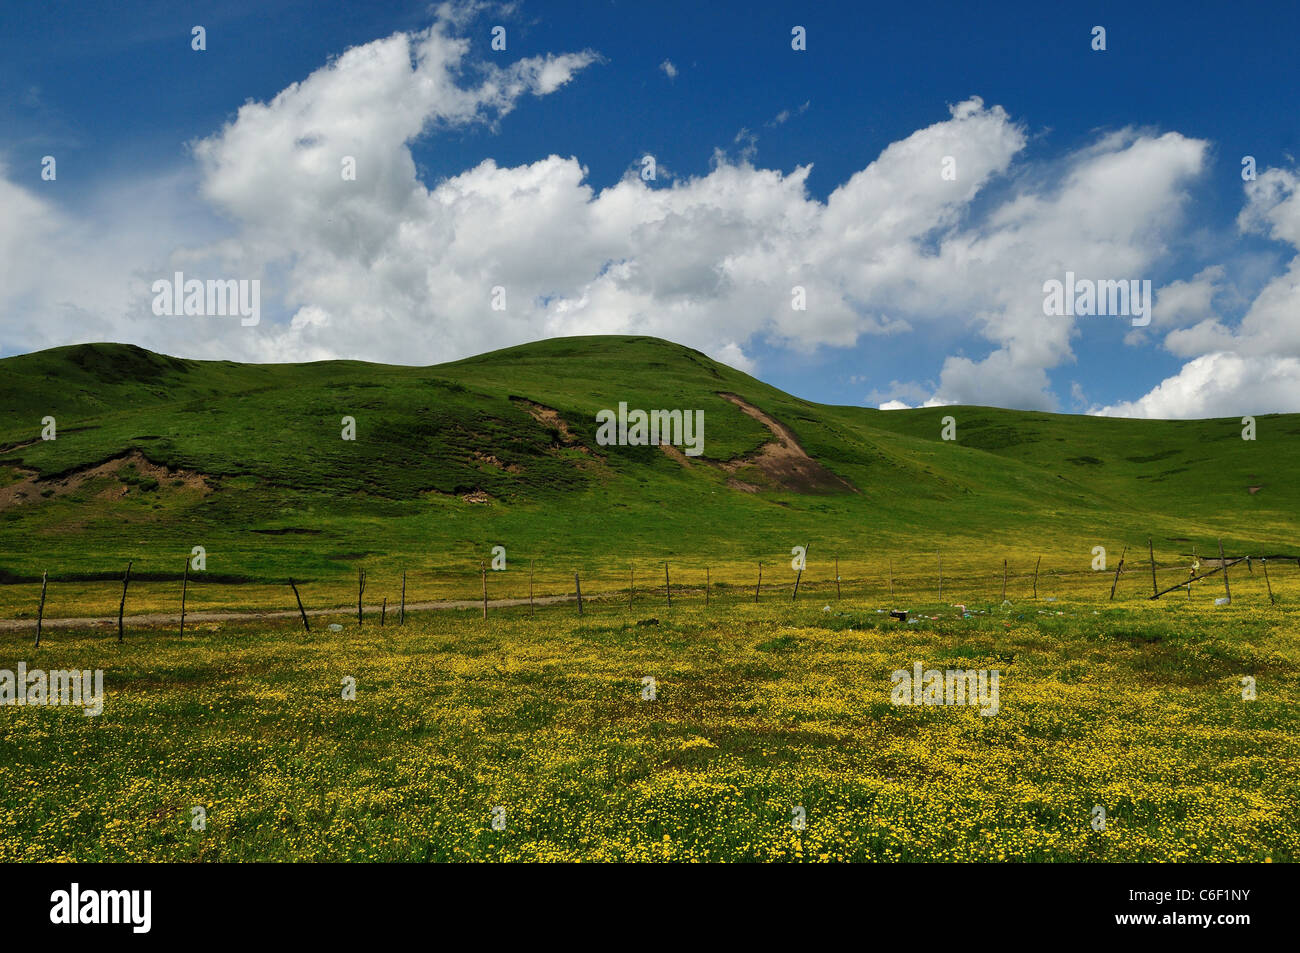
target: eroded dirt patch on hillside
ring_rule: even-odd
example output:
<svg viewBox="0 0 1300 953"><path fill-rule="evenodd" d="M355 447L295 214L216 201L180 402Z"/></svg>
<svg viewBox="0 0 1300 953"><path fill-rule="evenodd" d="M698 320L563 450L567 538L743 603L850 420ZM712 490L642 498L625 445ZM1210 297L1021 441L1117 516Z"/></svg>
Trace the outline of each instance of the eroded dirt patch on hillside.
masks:
<svg viewBox="0 0 1300 953"><path fill-rule="evenodd" d="M501 471L518 474L524 470L516 464L506 464L495 455L476 450L471 455L471 460L477 463L482 463Z"/></svg>
<svg viewBox="0 0 1300 953"><path fill-rule="evenodd" d="M510 396L510 400L523 408L541 425L557 434L558 438L553 444L551 451L568 450L575 450L595 460L604 460L603 456L584 444L574 433L571 427L555 409L519 396Z"/></svg>
<svg viewBox="0 0 1300 953"><path fill-rule="evenodd" d="M774 439L766 443L755 453L719 463L720 468L732 476L727 485L744 492L756 492L758 488L748 476L759 475L777 488L806 493L861 492L848 481L833 473L807 454L788 427L733 393L719 392L719 396L734 404L748 415L762 424L773 434Z"/></svg>
<svg viewBox="0 0 1300 953"><path fill-rule="evenodd" d="M43 479L34 471L22 469L23 479L0 488L0 511L70 494L88 482L105 478L113 481L98 494L102 499L119 499L141 490L137 488L151 481L159 488L194 490L203 495L210 493L212 488L203 474L181 468L174 469L151 462L138 451L129 451L97 464L77 469L57 477Z"/></svg>

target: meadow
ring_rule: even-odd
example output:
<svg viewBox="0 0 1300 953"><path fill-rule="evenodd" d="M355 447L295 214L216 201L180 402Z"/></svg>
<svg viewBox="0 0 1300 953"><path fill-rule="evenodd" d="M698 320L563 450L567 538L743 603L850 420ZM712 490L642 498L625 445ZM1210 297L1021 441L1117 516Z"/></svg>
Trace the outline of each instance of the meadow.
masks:
<svg viewBox="0 0 1300 953"><path fill-rule="evenodd" d="M1250 587L1225 608L1197 589L1195 598L1115 605L1066 599L911 603L908 623L889 618L890 599L834 596L826 587L754 602L736 593L679 594L670 610L660 595L587 601L581 618L572 604L507 610L411 613L402 627L343 613L304 632L297 620L200 624L179 639L174 630L132 630L123 644L104 630L48 632L39 650L10 634L0 644L0 667L104 668L107 700L98 718L72 708L8 707L0 718L0 861L576 860L875 861L1293 861L1299 849L1300 647L1294 596L1273 607ZM1001 675L999 711L989 718L973 707L893 705L890 672L920 663L935 668L996 669ZM1243 700L1242 676L1255 678L1257 698ZM206 810L206 829L192 828L194 806ZM355 679L355 700L342 698L347 677ZM1105 830L1093 825L1097 805L1105 810Z"/></svg>
<svg viewBox="0 0 1300 953"><path fill-rule="evenodd" d="M115 344L80 345L0 359L0 667L104 671L104 712L52 706L0 706L0 862L52 860L668 860L1295 861L1298 849L1300 655L1300 415L1174 422L1095 418L964 406L889 412L809 403L671 342L638 336L551 339L426 369L335 361L286 366L189 361ZM596 414L621 404L704 411L704 455L688 458L672 446L609 446L596 442ZM895 705L894 672L922 669L998 672L997 714L968 705ZM1222 548L1233 559L1230 606L1221 574L1152 601L1152 590L1184 582ZM126 564L133 567L120 642L116 622ZM294 579L312 616L305 632L288 581ZM34 628L46 572L45 628L37 648ZM356 613L358 573L366 573L363 622ZM177 618L184 584L189 616L182 636ZM792 566L793 547L807 548L802 576ZM485 570L501 546L505 570ZM409 610L399 626L403 573Z"/></svg>

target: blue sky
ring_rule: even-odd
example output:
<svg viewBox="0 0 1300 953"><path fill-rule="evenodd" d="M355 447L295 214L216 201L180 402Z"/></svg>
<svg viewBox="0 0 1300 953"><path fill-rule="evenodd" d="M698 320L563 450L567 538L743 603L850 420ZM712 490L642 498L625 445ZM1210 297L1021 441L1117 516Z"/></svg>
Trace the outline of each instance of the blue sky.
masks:
<svg viewBox="0 0 1300 953"><path fill-rule="evenodd" d="M426 363L557 333L652 332L700 348L805 398L848 404L980 403L1164 417L1300 411L1300 319L1296 37L1300 5L1151 3L821 5L520 3L512 7L260 2L187 6L158 3L7 5L0 14L0 269L0 355L106 336L188 356L283 361L335 356ZM1149 279L1156 290L1155 321L1141 332L1117 317L1079 318L1067 326L1041 314L1040 284L1072 265L1098 279ZM217 317L161 318L149 309L151 280L188 266L192 275L261 280L264 317L255 329ZM422 70L338 59L401 34L415 58L432 31L439 40ZM368 149L356 187L342 194L320 171L346 149ZM808 312L790 315L790 286L808 285ZM939 184L939 153L956 155L956 182ZM512 296L506 313L485 305L498 282ZM491 27L506 27L506 51L489 49ZM656 181L637 176L644 154L657 160ZM791 50L792 26L806 27L807 50ZM191 50L193 25L206 28L207 50ZM1093 26L1106 27L1106 51L1091 49ZM57 179L40 179L45 155L57 158ZM1242 181L1244 155L1255 157L1257 179ZM519 188L544 197L520 206ZM250 100L266 114L238 112Z"/></svg>

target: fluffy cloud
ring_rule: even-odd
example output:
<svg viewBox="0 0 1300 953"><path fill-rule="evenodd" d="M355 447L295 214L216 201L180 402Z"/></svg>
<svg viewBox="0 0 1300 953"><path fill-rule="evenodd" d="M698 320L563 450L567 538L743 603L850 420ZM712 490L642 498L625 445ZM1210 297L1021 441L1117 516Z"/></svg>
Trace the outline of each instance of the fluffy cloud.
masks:
<svg viewBox="0 0 1300 953"><path fill-rule="evenodd" d="M952 108L952 118L897 142L820 204L806 193L807 166L785 174L719 158L711 173L662 188L633 176L596 193L577 159L552 156L515 168L487 161L428 190L419 182L407 143L434 122L471 120L485 110L507 108L499 90L541 92L527 77L546 74L541 65L514 70L515 80L492 76L475 90L451 92L445 74L458 68L465 47L434 29L416 41L401 35L356 49L266 104L247 104L227 128L197 146L205 196L238 223L245 272L283 263L286 307L295 313L310 307L312 318L270 328L260 336L261 355L281 360L335 352L388 360L441 360L544 334L653 333L688 343L745 366L753 366L743 347L759 335L786 347L852 346L861 335L904 332L911 324L889 311L915 309L922 301L913 271L926 265L922 241L938 229L952 229L984 182L1004 171L1025 137L1001 109L972 100ZM959 153L962 168L956 183L938 175L942 157ZM357 181L343 181L335 168L341 155L356 155ZM591 59L553 58L571 73ZM953 286L952 307L964 306L970 294ZM490 308L496 288L504 289L505 310ZM805 311L793 307L797 287L808 303ZM423 94L402 96L411 85Z"/></svg>
<svg viewBox="0 0 1300 953"><path fill-rule="evenodd" d="M1187 363L1178 374L1165 380L1139 400L1104 408L1100 413L1113 416L1132 416L1165 419L1189 419L1216 416L1273 412L1300 413L1300 359L1293 357L1244 357L1234 353L1220 352L1201 356Z"/></svg>
<svg viewBox="0 0 1300 953"><path fill-rule="evenodd" d="M1190 327L1174 328L1165 337L1165 348L1178 356L1193 357L1181 370L1136 400L1100 408L1096 413L1161 418L1176 418L1300 411L1300 266L1300 254L1294 256L1285 272L1269 281L1252 302L1236 328L1231 328L1211 312L1209 300L1220 273L1204 272L1185 288L1175 290L1184 303L1183 313L1202 318ZM1290 170L1270 169L1246 185L1246 205L1238 219L1239 228L1289 244L1300 253L1300 177Z"/></svg>

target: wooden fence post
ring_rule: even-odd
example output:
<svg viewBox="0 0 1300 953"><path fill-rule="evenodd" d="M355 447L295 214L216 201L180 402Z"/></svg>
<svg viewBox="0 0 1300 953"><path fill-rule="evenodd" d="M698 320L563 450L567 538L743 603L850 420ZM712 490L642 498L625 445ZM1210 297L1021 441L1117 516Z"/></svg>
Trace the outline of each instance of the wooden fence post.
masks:
<svg viewBox="0 0 1300 953"><path fill-rule="evenodd" d="M1006 596L1008 563L1006 558L1004 558L1004 564L1002 586L1002 601L1006 602Z"/></svg>
<svg viewBox="0 0 1300 953"><path fill-rule="evenodd" d="M796 601L803 569L802 565L801 568L797 571L796 580L793 591L792 598L792 602ZM807 545L804 548L804 565L806 565Z"/></svg>
<svg viewBox="0 0 1300 953"><path fill-rule="evenodd" d="M892 556L889 559L889 576L890 594L892 599L894 595L894 579L892 561Z"/></svg>
<svg viewBox="0 0 1300 953"><path fill-rule="evenodd" d="M936 553L938 564L938 600L942 602L942 569L941 552L936 549Z"/></svg>
<svg viewBox="0 0 1300 953"><path fill-rule="evenodd" d="M711 586L710 571L709 567L706 567L706 606L710 605L710 590Z"/></svg>
<svg viewBox="0 0 1300 953"><path fill-rule="evenodd" d="M579 573L575 571L575 586L577 598L578 611L580 618L583 614L583 602L581 593Z"/></svg>
<svg viewBox="0 0 1300 953"><path fill-rule="evenodd" d="M762 562L759 560L758 567L758 578L755 591L755 603L759 603L759 597L761 586ZM1300 560L1298 560L1298 564L1300 564Z"/></svg>
<svg viewBox="0 0 1300 953"><path fill-rule="evenodd" d="M834 559L835 576L837 593L837 600L841 599L841 592L840 575L838 567L838 559L837 555Z"/></svg>
<svg viewBox="0 0 1300 953"><path fill-rule="evenodd" d="M362 600L366 579L366 574L364 570L358 569L358 598L357 605L358 625L361 626L363 622L363 617Z"/></svg>
<svg viewBox="0 0 1300 953"><path fill-rule="evenodd" d="M1193 577L1188 582L1176 583L1175 585L1167 587L1163 590L1149 598L1153 600L1176 589L1187 587L1189 582L1195 581L1206 578L1222 571L1226 568L1225 564ZM1227 563L1227 565L1234 565L1245 560L1245 557L1240 557Z"/></svg>
<svg viewBox="0 0 1300 953"><path fill-rule="evenodd" d="M534 601L534 560L530 557L530 591L529 595L530 615L534 614L535 610Z"/></svg>
<svg viewBox="0 0 1300 953"><path fill-rule="evenodd" d="M669 576L669 567L666 560L664 564L665 572L667 606L671 609L671 588Z"/></svg>
<svg viewBox="0 0 1300 953"><path fill-rule="evenodd" d="M488 609L488 596L486 578L486 567L485 563L481 561L482 593L482 618L486 621Z"/></svg>
<svg viewBox="0 0 1300 953"><path fill-rule="evenodd" d="M402 576L401 600L399 614L399 626L404 625L405 605L406 579L406 572L404 569Z"/></svg>
<svg viewBox="0 0 1300 953"><path fill-rule="evenodd" d="M183 637L184 631L184 624L186 612L186 599L187 593L188 571L190 564L190 557L186 556L185 561L183 580L182 597L180 618L179 637Z"/></svg>
<svg viewBox="0 0 1300 953"><path fill-rule="evenodd" d="M1269 579L1267 568L1267 557L1261 557L1261 563L1268 590L1271 605L1275 604L1274 594L1271 588L1271 583Z"/></svg>
<svg viewBox="0 0 1300 953"><path fill-rule="evenodd" d="M387 601L386 596L383 599L381 609L381 620L380 624L382 628L385 625L386 615L386 603Z"/></svg>
<svg viewBox="0 0 1300 953"><path fill-rule="evenodd" d="M1150 536L1148 541L1149 547L1149 553L1151 572L1153 587L1153 597L1158 591L1158 586L1156 574L1156 567L1154 557L1153 543Z"/></svg>
<svg viewBox="0 0 1300 953"><path fill-rule="evenodd" d="M630 589L629 590L629 610L633 607L635 588L634 565L630 563L629 568Z"/></svg>
<svg viewBox="0 0 1300 953"><path fill-rule="evenodd" d="M1223 571L1223 576L1225 587L1225 594L1230 604L1231 600L1231 596L1228 577L1226 556L1225 557L1221 538L1218 538L1218 546L1220 555L1220 559Z"/></svg>
<svg viewBox="0 0 1300 953"><path fill-rule="evenodd" d="M119 638L119 642L122 642L124 637L124 628L123 617L132 561L129 561L123 579L123 585L119 610L118 622Z"/></svg>
<svg viewBox="0 0 1300 953"><path fill-rule="evenodd" d="M1033 583L1033 596L1034 600L1037 600L1037 580L1042 557L1040 555L1037 560L1035 568Z"/></svg>
<svg viewBox="0 0 1300 953"><path fill-rule="evenodd" d="M1116 568L1115 575L1110 595L1110 601L1113 601L1122 568L1127 547L1125 545L1122 551L1121 558Z"/></svg>
<svg viewBox="0 0 1300 953"><path fill-rule="evenodd" d="M44 570L42 578L42 585L40 601L38 612L38 621L35 642L35 647L39 649L40 640L42 632L43 620L43 611L46 597L48 570Z"/></svg>
<svg viewBox="0 0 1300 953"><path fill-rule="evenodd" d="M289 582L294 593L303 623L305 631L310 634L310 629L308 621L299 593L293 580L290 578Z"/></svg>

